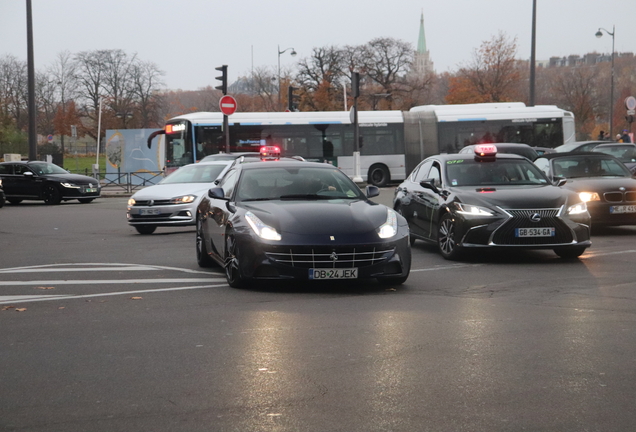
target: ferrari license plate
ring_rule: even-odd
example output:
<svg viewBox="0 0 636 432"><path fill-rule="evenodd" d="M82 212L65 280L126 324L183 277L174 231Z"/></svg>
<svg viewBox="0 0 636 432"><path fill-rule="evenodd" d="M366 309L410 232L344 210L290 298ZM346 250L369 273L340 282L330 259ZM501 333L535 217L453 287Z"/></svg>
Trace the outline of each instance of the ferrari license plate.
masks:
<svg viewBox="0 0 636 432"><path fill-rule="evenodd" d="M357 279L358 275L358 268L351 268L349 269L309 269L309 279L319 279L323 280L328 279Z"/></svg>
<svg viewBox="0 0 636 432"><path fill-rule="evenodd" d="M610 209L610 213L613 214L635 213L636 213L636 205L622 205L620 206L611 206Z"/></svg>
<svg viewBox="0 0 636 432"><path fill-rule="evenodd" d="M160 213L160 209L140 209L140 215L144 216L155 215L159 215Z"/></svg>
<svg viewBox="0 0 636 432"><path fill-rule="evenodd" d="M515 231L515 237L551 237L555 235L555 227L541 227L539 228L517 228Z"/></svg>

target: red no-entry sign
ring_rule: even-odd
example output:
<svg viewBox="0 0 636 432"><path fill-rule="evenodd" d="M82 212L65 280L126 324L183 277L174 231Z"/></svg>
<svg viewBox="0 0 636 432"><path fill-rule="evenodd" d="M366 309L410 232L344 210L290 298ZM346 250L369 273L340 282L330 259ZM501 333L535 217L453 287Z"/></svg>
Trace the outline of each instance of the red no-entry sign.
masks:
<svg viewBox="0 0 636 432"><path fill-rule="evenodd" d="M220 100L219 104L221 112L226 115L230 115L234 113L236 111L237 107L237 103L235 99L231 96L227 95L224 95Z"/></svg>

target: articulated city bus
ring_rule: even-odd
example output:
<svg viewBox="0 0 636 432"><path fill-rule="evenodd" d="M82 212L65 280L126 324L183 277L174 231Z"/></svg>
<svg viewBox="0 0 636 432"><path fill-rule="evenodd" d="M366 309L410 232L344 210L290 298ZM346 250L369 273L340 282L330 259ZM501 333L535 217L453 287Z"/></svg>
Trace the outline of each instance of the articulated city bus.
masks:
<svg viewBox="0 0 636 432"><path fill-rule="evenodd" d="M384 186L390 181L401 181L424 157L441 153L455 153L466 145L484 142L517 142L543 147L554 147L574 140L574 117L571 113L552 106L527 107L522 103L495 103L491 104L420 106L407 111L360 111L358 115L359 122L361 178L378 186ZM199 112L181 115L169 120L158 141L159 153L164 156L163 165L168 172L186 164L201 160L205 156L221 152L258 151L261 145L278 145L284 156L301 156L308 160L328 162L338 166L348 175L353 176L354 129L348 111L268 113L267 112L235 113L229 117L229 149L222 132L223 116L221 112ZM154 135L148 140L151 146Z"/></svg>

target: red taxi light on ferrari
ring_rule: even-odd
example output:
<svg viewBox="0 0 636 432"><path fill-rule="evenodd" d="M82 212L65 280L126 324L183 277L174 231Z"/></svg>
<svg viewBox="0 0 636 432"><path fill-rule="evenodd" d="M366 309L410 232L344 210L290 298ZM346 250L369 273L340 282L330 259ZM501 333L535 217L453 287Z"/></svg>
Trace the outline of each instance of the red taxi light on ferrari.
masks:
<svg viewBox="0 0 636 432"><path fill-rule="evenodd" d="M261 159L278 159L280 156L280 147L276 146L269 145L267 146L261 146L259 151L260 153Z"/></svg>

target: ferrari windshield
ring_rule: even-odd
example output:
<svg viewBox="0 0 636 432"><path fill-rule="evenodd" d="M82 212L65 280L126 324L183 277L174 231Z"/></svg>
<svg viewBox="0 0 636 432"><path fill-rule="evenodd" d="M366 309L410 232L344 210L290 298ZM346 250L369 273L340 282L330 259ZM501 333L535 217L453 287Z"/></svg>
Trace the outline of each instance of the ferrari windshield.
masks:
<svg viewBox="0 0 636 432"><path fill-rule="evenodd" d="M359 198L363 196L358 186L339 170L328 168L307 167L299 168L268 167L262 169L244 170L238 185L237 196L237 201L247 201L285 199L312 199Z"/></svg>
<svg viewBox="0 0 636 432"><path fill-rule="evenodd" d="M215 181L219 175L227 165L225 164L194 164L190 165L184 166L175 171L162 180L159 184L191 183L209 183Z"/></svg>
<svg viewBox="0 0 636 432"><path fill-rule="evenodd" d="M471 158L463 160L450 160L446 162L447 166L446 170L447 184L455 186L510 185L539 185L548 184L548 180L540 170L533 164L527 160L523 159L500 159L485 161L479 161Z"/></svg>

